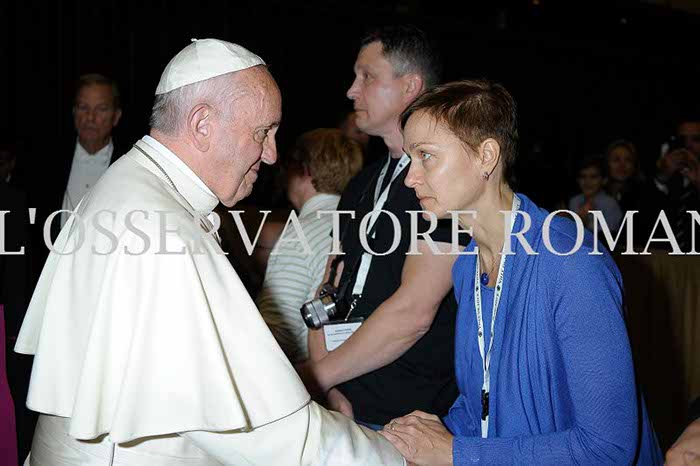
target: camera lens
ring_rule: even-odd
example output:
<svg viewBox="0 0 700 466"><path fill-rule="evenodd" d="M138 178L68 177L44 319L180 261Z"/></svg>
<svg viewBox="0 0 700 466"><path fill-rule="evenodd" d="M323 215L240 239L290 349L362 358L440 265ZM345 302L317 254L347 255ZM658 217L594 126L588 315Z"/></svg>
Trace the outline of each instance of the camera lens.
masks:
<svg viewBox="0 0 700 466"><path fill-rule="evenodd" d="M300 310L303 319L307 327L313 329L319 329L325 325L335 313L336 305L331 295L326 295L308 302L303 305Z"/></svg>

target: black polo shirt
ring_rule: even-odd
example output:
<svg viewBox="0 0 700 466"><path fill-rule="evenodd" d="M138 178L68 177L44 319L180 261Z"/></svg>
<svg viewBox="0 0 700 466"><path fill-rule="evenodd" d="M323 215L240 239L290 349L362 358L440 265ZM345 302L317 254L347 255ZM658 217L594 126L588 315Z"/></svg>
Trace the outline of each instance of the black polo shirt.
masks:
<svg viewBox="0 0 700 466"><path fill-rule="evenodd" d="M351 401L356 419L369 423L385 424L394 418L405 415L416 409L439 415L445 415L458 394L454 371L454 336L457 305L454 295L451 290L442 302L429 331L402 356L388 365L340 385L340 391ZM400 287L403 266L411 241L411 211L420 211L421 207L413 190L405 186L404 181L408 172L408 166L393 182L383 209L395 215L401 228L399 245L392 254L373 256L363 291L353 315L367 318ZM350 281L349 291L353 288L357 273L359 258L364 251L359 239L359 228L362 218L373 209L374 197L378 174L386 162L385 157L366 168L352 180L342 194L338 210L355 210L356 217L352 221L346 214L341 217L341 232L348 226L343 237L344 264L343 281ZM368 241L373 251L381 255L390 249L394 240L394 226L388 214L381 214L376 221L375 238ZM451 243L451 221L439 221L438 228L429 236L435 241ZM428 231L429 223L416 213L418 233ZM465 246L471 238L460 233L460 243ZM384 178L389 179L393 173L393 163Z"/></svg>

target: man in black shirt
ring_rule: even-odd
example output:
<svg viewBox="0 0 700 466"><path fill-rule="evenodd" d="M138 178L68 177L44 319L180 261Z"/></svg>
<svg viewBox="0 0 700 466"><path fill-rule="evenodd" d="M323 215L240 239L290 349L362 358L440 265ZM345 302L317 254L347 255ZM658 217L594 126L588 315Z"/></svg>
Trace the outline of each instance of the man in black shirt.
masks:
<svg viewBox="0 0 700 466"><path fill-rule="evenodd" d="M330 407L355 418L358 422L376 429L397 417L419 408L445 415L457 395L453 360L456 305L452 292L451 268L457 256L443 253L452 251L449 225L436 228L428 238L412 234L412 228L420 234L429 231L430 224L418 213L421 209L414 191L404 185L409 160L402 149L403 139L399 124L399 115L423 90L437 84L439 72L436 56L423 32L413 27L389 27L378 30L364 39L354 67L356 77L347 94L354 103L357 127L368 134L382 137L390 153L368 167L350 182L342 196L338 210L355 210L355 219L341 217L343 261L342 281L348 283L356 304L352 317L364 318L362 325L335 349L330 352L323 330L309 332L310 363L299 369L307 384L326 394ZM380 208L385 212L378 215L373 231L369 221L369 237L362 231L361 221L366 214Z"/></svg>

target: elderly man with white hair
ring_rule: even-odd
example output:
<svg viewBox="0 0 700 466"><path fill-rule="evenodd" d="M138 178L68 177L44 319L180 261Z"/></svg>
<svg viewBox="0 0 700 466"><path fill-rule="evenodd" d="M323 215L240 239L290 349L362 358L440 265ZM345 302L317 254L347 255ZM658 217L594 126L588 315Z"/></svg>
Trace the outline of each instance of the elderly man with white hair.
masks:
<svg viewBox="0 0 700 466"><path fill-rule="evenodd" d="M211 39L195 41L173 58L161 77L151 119L152 133L136 143L134 148L113 165L85 197L60 234L39 281L15 348L17 352L35 355L27 406L41 413L27 464L35 466L110 465L402 465L404 459L387 441L337 413L329 412L314 403L275 341L221 249L209 216L219 201L230 207L250 193L261 163L273 164L276 159L275 134L281 118L281 95L263 60L238 45Z"/></svg>

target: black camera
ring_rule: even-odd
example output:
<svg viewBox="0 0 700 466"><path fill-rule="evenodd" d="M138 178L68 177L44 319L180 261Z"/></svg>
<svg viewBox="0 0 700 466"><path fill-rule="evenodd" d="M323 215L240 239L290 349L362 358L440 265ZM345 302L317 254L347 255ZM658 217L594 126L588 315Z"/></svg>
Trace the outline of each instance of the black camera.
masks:
<svg viewBox="0 0 700 466"><path fill-rule="evenodd" d="M303 304L300 310L303 319L307 327L311 329L319 329L332 320L341 320L345 318L349 311L350 307L339 294L338 290L330 283L323 284L323 286L319 297Z"/></svg>

